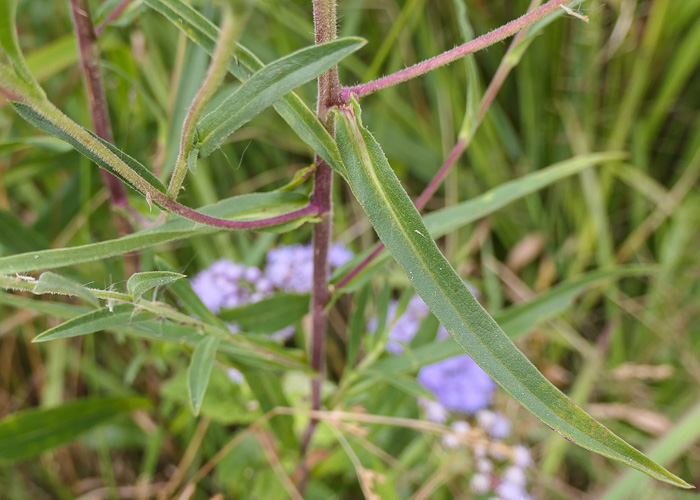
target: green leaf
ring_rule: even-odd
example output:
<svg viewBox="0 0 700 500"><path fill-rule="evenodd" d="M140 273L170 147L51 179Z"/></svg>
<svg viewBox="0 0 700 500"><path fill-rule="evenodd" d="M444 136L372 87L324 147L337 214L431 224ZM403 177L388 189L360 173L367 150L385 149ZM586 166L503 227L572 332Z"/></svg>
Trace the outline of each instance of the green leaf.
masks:
<svg viewBox="0 0 700 500"><path fill-rule="evenodd" d="M128 183L123 177L101 158L75 137L28 105L23 103L11 101L11 105L19 115L32 125L52 136L67 142L79 152L104 169ZM110 143L98 137L91 131L83 129L89 134L121 159L132 170L154 188L164 193L166 189L160 180L149 170L145 166Z"/></svg>
<svg viewBox="0 0 700 500"><path fill-rule="evenodd" d="M187 374L187 387L190 406L194 415L199 415L203 399L208 385L215 359L217 350L222 338L221 334L215 335L207 335L198 343L192 355Z"/></svg>
<svg viewBox="0 0 700 500"><path fill-rule="evenodd" d="M27 67L19 45L15 24L16 18L16 14L17 0L0 0L0 47L7 56L17 74L23 82L31 86L34 91L38 90L34 78Z"/></svg>
<svg viewBox="0 0 700 500"><path fill-rule="evenodd" d="M592 418L550 383L517 348L469 291L464 283L441 253L428 231L419 214L388 163L380 146L359 121L359 106L336 111L336 130L341 157L346 168L352 190L368 216L377 233L431 310L457 342L489 375L526 408L561 435L585 448L638 469L660 480L682 487L689 485L646 457Z"/></svg>
<svg viewBox="0 0 700 500"><path fill-rule="evenodd" d="M309 294L290 294L280 293L252 304L222 311L219 316L223 321L235 323L242 331L260 333L274 333L302 319L309 311Z"/></svg>
<svg viewBox="0 0 700 500"><path fill-rule="evenodd" d="M135 302L138 299L147 291L158 286L169 284L186 277L185 275L178 273L167 271L151 271L147 272L134 273L127 281L127 291Z"/></svg>
<svg viewBox="0 0 700 500"><path fill-rule="evenodd" d="M318 45L302 48L265 66L232 91L230 95L213 110L202 118L197 127L200 156L206 157L219 147L225 138L282 97L301 85L315 78L320 74L334 66L345 57L362 47L367 42L358 38L342 38Z"/></svg>
<svg viewBox="0 0 700 500"><path fill-rule="evenodd" d="M40 334L33 339L33 342L40 342L89 334L112 328L131 324L152 319L153 315L145 311L139 310L132 304L120 304L111 308L107 307L81 315L63 323Z"/></svg>
<svg viewBox="0 0 700 500"><path fill-rule="evenodd" d="M185 311L191 315L195 315L205 322L214 326L220 327L222 330L226 330L226 326L202 301L192 287L188 280L179 280L171 284L170 288L172 291L182 303ZM174 268L166 260L157 255L154 260L157 268L160 270L173 272Z"/></svg>
<svg viewBox="0 0 700 500"><path fill-rule="evenodd" d="M425 216L424 222L433 238L438 238L454 230L476 221L516 200L541 189L552 183L580 172L595 165L624 159L624 153L612 152L603 152L582 155L557 163L547 168L537 171L515 180L507 182L475 198L450 207L433 212Z"/></svg>
<svg viewBox="0 0 700 500"><path fill-rule="evenodd" d="M75 401L47 409L39 408L21 411L0 420L0 463L7 464L34 456L74 440L85 432L109 420L118 414L150 406L150 401L144 398L130 397L112 397L108 398L91 398Z"/></svg>
<svg viewBox="0 0 700 500"><path fill-rule="evenodd" d="M109 258L174 240L181 240L219 231L218 229L202 225L171 214L169 221L159 226L141 231L121 238L70 248L54 249L20 254L0 258L0 274L10 275L44 269L52 269ZM302 207L308 202L308 197L300 193L280 192L272 192L244 195L230 198L199 209L201 213L215 217L242 220L269 217Z"/></svg>
<svg viewBox="0 0 700 500"><path fill-rule="evenodd" d="M434 239L486 217L507 205L527 195L535 192L557 181L580 172L595 165L620 160L625 156L620 153L609 152L581 155L555 164L527 175L519 179L507 182L483 194L462 203L427 214L423 220ZM389 252L384 252L342 289L346 291L354 290L363 284L369 277L386 263L390 257ZM371 250L354 258L333 272L332 283L336 283L367 256Z"/></svg>
<svg viewBox="0 0 700 500"><path fill-rule="evenodd" d="M311 147L314 152L320 156L337 172L344 176L344 168L335 142L316 116L296 94L290 93L273 105L278 114L284 119L301 140ZM146 0L146 4L163 15L210 55L213 53L218 34L218 28L194 9L181 0ZM237 44L234 54L234 58L229 65L229 72L243 82L254 73L263 68L263 63L251 52L241 44Z"/></svg>
<svg viewBox="0 0 700 500"><path fill-rule="evenodd" d="M99 307L99 301L88 288L77 282L60 275L50 272L46 272L41 275L32 292L35 294L58 293L73 295L81 298L95 307Z"/></svg>

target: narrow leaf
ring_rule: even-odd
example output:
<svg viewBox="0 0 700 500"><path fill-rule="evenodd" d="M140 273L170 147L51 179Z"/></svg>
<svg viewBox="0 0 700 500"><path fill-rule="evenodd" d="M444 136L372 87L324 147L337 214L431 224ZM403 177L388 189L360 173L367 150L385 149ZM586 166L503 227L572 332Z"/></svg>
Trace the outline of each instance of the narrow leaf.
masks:
<svg viewBox="0 0 700 500"><path fill-rule="evenodd" d="M187 387L190 406L195 417L199 414L204 396L208 385L217 351L221 340L221 334L215 335L207 335L198 343L192 355L187 374Z"/></svg>
<svg viewBox="0 0 700 500"><path fill-rule="evenodd" d="M218 230L171 214L169 221L159 226L141 231L121 238L75 247L24 253L0 258L0 274L10 275L44 269L52 269L104 259L175 240L180 240L217 232ZM241 220L269 217L302 207L308 202L308 197L300 193L280 192L272 192L244 195L230 198L199 209L200 212L214 217Z"/></svg>
<svg viewBox="0 0 700 500"><path fill-rule="evenodd" d="M507 205L523 197L542 189L555 182L580 172L595 165L619 160L625 157L619 153L595 153L575 157L555 164L522 177L505 183L483 194L462 203L427 214L423 219L432 237L437 238L486 217ZM391 256L388 252L384 252L342 290L349 291L358 288L375 272L385 264ZM346 274L363 260L371 251L357 256L333 272L332 283L336 283Z"/></svg>
<svg viewBox="0 0 700 500"><path fill-rule="evenodd" d="M41 342L63 338L79 336L98 332L107 329L131 324L152 319L153 315L145 311L137 310L133 304L121 304L114 306L111 310L107 307L79 316L46 331L33 338L33 342Z"/></svg>
<svg viewBox="0 0 700 500"><path fill-rule="evenodd" d="M19 115L32 125L50 135L68 143L94 163L126 182L126 180L98 155L91 150L75 137L55 123L26 104L18 102L11 102L12 106ZM152 187L162 192L167 191L161 181L149 170L145 166L110 143L100 138L85 128L84 130L121 159L130 168Z"/></svg>
<svg viewBox="0 0 700 500"><path fill-rule="evenodd" d="M646 457L592 418L549 382L518 349L474 297L435 244L420 216L387 161L380 146L359 121L359 105L354 107L336 111L336 127L339 147L352 190L367 214L377 233L409 278L414 286L431 310L459 344L489 375L526 408L561 435L585 448L638 469L660 480L682 487L689 485Z"/></svg>
<svg viewBox="0 0 700 500"><path fill-rule="evenodd" d="M320 156L337 172L344 176L344 168L336 145L333 139L315 115L301 99L293 92L274 104L275 110L288 124L301 140L311 147L314 152ZM181 0L146 0L146 4L163 15L184 33L194 42L202 47L208 54L212 55L218 35L218 28L193 8ZM229 72L242 82L265 66L252 52L238 43L234 53L234 58L229 65Z"/></svg>
<svg viewBox="0 0 700 500"><path fill-rule="evenodd" d="M212 153L232 133L279 99L301 85L313 79L336 64L345 57L362 47L366 42L358 38L342 38L322 44L303 48L277 60L263 67L235 89L218 107L202 118L198 126L200 156L205 157Z"/></svg>
<svg viewBox="0 0 700 500"><path fill-rule="evenodd" d="M60 275L50 272L46 272L41 275L32 292L35 294L56 293L67 294L76 296L84 300L95 307L99 307L99 302L92 292L88 288L77 282Z"/></svg>
<svg viewBox="0 0 700 500"><path fill-rule="evenodd" d="M138 299L147 291L158 286L169 284L186 277L185 275L178 273L166 271L151 271L133 274L127 281L127 291L135 302Z"/></svg>
<svg viewBox="0 0 700 500"><path fill-rule="evenodd" d="M0 463L6 464L28 458L74 440L87 431L109 420L119 414L150 406L150 400L138 397L111 397L109 398L92 398L75 401L47 409L39 408L21 411L0 420Z"/></svg>

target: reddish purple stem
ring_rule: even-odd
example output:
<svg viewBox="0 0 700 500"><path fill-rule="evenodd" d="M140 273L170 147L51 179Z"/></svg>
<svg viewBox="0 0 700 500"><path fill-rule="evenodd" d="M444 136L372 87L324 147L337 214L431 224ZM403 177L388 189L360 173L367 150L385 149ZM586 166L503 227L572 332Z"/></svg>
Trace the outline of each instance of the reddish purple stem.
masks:
<svg viewBox="0 0 700 500"><path fill-rule="evenodd" d="M416 64L403 70L367 83L348 88L343 88L340 93L340 99L344 102L349 102L351 94L359 98L419 76L439 67L446 65L469 54L476 52L513 35L543 18L553 13L571 0L551 0L544 5L478 38L432 58Z"/></svg>

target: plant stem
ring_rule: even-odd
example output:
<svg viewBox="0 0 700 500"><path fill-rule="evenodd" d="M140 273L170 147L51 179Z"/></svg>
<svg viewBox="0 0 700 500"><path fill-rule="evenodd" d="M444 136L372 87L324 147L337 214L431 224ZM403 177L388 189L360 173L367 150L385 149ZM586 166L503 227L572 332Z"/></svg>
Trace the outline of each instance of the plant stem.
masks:
<svg viewBox="0 0 700 500"><path fill-rule="evenodd" d="M326 307L330 299L328 280L330 272L328 257L332 228L332 183L333 175L331 167L320 157L316 155L317 166L314 177L314 189L312 200L318 207L321 221L314 226L313 237L313 282L311 307L312 319L311 358L310 367L318 373L311 383L312 410L321 409L321 386L324 375L325 339L328 321ZM341 87L338 78L337 66L333 68L318 77L317 116L332 136L334 135L333 121L329 116L330 107L338 104ZM337 21L335 0L313 0L313 9L315 33L315 43L320 44L335 39L337 35ZM318 422L316 419L311 419L302 439L301 447L302 461L305 461L305 455ZM305 464L299 490L303 491L308 473Z"/></svg>
<svg viewBox="0 0 700 500"><path fill-rule="evenodd" d="M205 78L187 113L182 130L179 154L171 178L167 193L169 198L176 199L184 181L188 169L191 154L198 154L194 147L197 124L207 105L223 81L227 72L227 67L234 49L238 31L236 28L230 6L224 2L223 7L223 19L219 39L216 46L209 69Z"/></svg>
<svg viewBox="0 0 700 500"><path fill-rule="evenodd" d="M78 43L83 79L87 96L88 106L96 135L110 143L114 143L108 110L99 63L99 53L95 42L96 38L87 0L69 0ZM121 181L109 172L102 169L101 173L114 205L124 207L128 204L126 190Z"/></svg>
<svg viewBox="0 0 700 500"><path fill-rule="evenodd" d="M359 98L419 76L439 67L446 65L462 57L485 48L513 35L556 11L561 7L572 0L551 0L544 5L476 39L454 48L430 59L423 61L403 70L370 82L341 90L340 95L341 102L349 102L351 94Z"/></svg>
<svg viewBox="0 0 700 500"><path fill-rule="evenodd" d="M114 141L99 61L99 52L96 42L96 36L87 0L69 0L80 54L81 67L88 105L95 133L101 138L113 144ZM126 188L118 178L105 170L101 170L102 179L110 195L111 202L113 207L125 208L129 206ZM124 236L133 233L133 227L130 221L121 213L113 210L112 214L119 235ZM131 252L124 256L126 271L129 275L139 271L140 267L139 253Z"/></svg>

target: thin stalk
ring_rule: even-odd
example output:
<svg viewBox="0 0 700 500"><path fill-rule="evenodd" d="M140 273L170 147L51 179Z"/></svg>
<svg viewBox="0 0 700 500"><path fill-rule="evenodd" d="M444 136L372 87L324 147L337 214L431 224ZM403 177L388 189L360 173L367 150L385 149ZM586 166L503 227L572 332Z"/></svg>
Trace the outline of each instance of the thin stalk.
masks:
<svg viewBox="0 0 700 500"><path fill-rule="evenodd" d="M166 195L172 199L176 199L180 191L189 167L190 156L197 153L194 144L197 124L207 105L224 80L235 44L238 32L230 7L226 2L223 6L223 19L219 38L206 76L190 107L184 122L181 138L179 153Z"/></svg>
<svg viewBox="0 0 700 500"><path fill-rule="evenodd" d="M318 373L311 383L312 410L321 409L321 385L324 375L325 339L328 322L328 313L326 307L330 299L328 280L330 272L328 257L332 228L332 186L333 174L330 166L316 154L317 167L314 176L314 189L312 201L319 209L321 220L314 226L313 237L313 282L311 308L312 320L311 354L310 367ZM340 87L336 66L318 77L317 116L332 136L334 135L333 121L329 115L330 108L340 103ZM315 43L320 44L337 38L337 17L335 0L313 0L313 9L315 36ZM302 438L301 449L303 467L299 490L303 492L308 472L305 462L305 455L319 420L312 418Z"/></svg>
<svg viewBox="0 0 700 500"><path fill-rule="evenodd" d="M88 106L95 133L101 138L113 144L114 140L99 60L99 50L96 43L96 36L87 0L71 0L70 5L79 49L83 83L85 87ZM129 203L126 188L118 178L105 170L100 170L101 176L110 196L112 207L129 208ZM133 233L133 226L123 213L111 211L119 236L124 236ZM132 274L140 270L140 261L138 253L130 252L124 256L124 260L127 274Z"/></svg>
<svg viewBox="0 0 700 500"><path fill-rule="evenodd" d="M95 42L96 37L87 0L70 0L71 13L74 22L79 51L84 84L87 96L88 106L95 133L101 138L113 144L114 142L99 62L99 53ZM121 181L109 172L102 170L101 175L111 197L114 206L124 207L128 204L126 190Z"/></svg>
<svg viewBox="0 0 700 500"><path fill-rule="evenodd" d="M48 101L42 101L24 100L37 113L63 130L111 167L133 186L145 195L149 204L154 202L168 210L187 219L207 225L229 230L242 229L254 229L274 226L309 216L314 216L320 214L320 208L313 199L309 205L294 211L274 217L255 220L240 221L216 218L200 213L169 198L163 193L143 179L133 170L117 155L97 140L79 125L74 122Z"/></svg>
<svg viewBox="0 0 700 500"><path fill-rule="evenodd" d="M467 55L483 49L513 35L555 12L562 6L570 2L572 0L551 0L544 5L476 39L454 48L430 59L423 61L403 70L370 82L341 90L340 99L344 102L349 102L351 94L359 98L406 81L448 64Z"/></svg>

